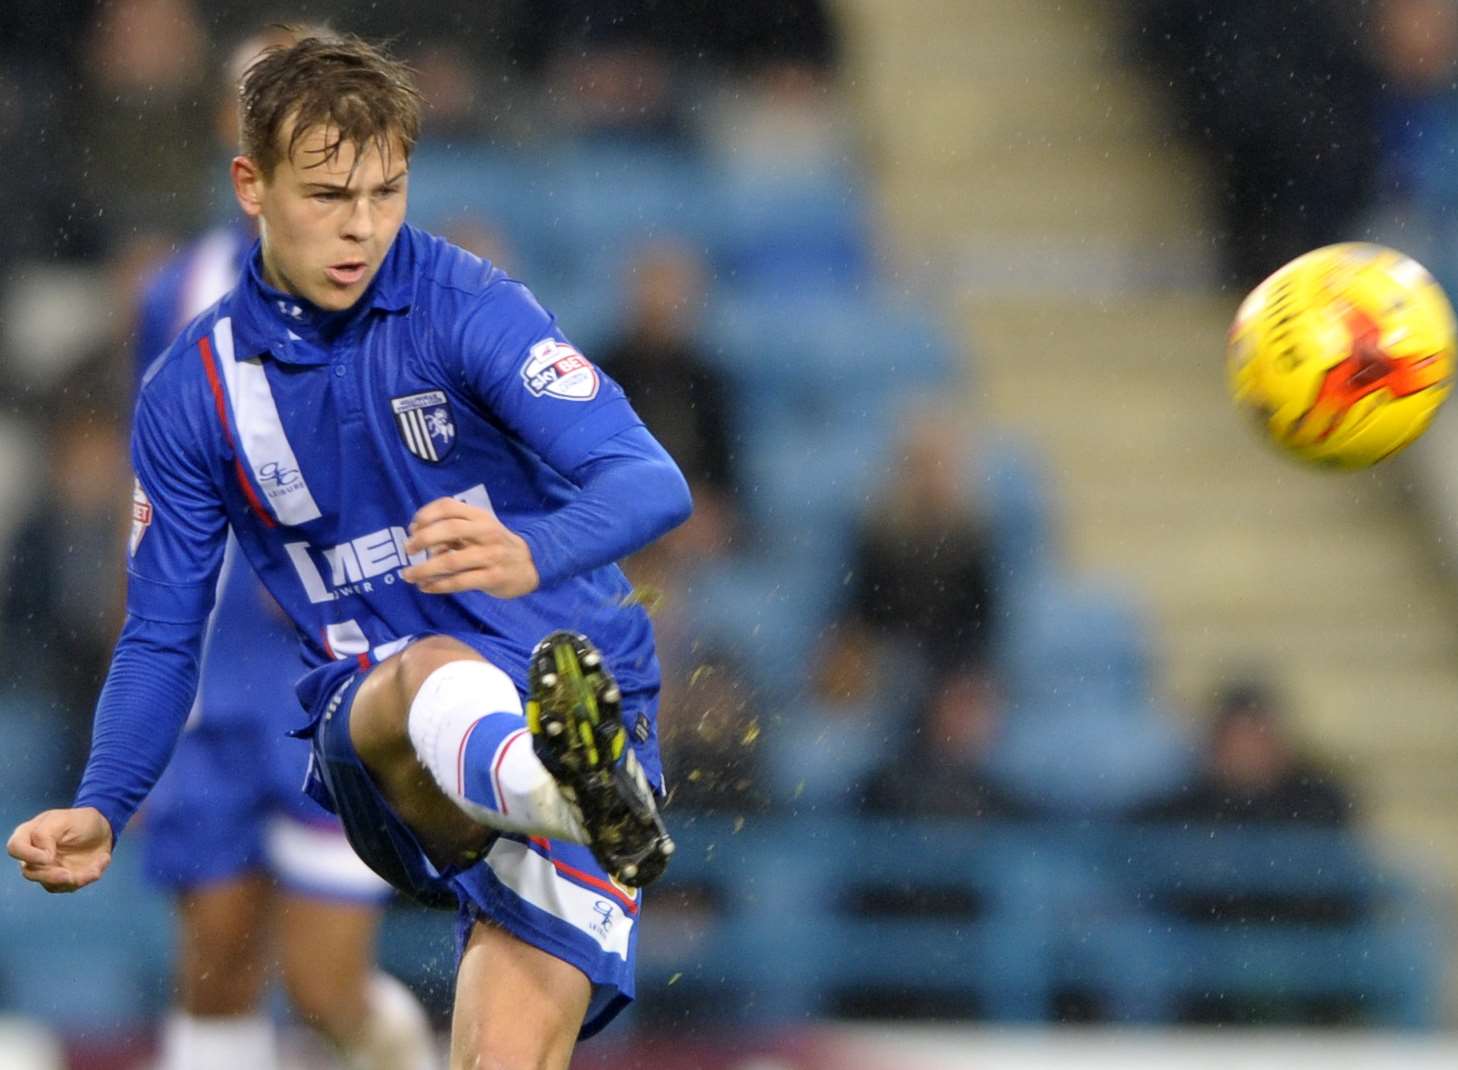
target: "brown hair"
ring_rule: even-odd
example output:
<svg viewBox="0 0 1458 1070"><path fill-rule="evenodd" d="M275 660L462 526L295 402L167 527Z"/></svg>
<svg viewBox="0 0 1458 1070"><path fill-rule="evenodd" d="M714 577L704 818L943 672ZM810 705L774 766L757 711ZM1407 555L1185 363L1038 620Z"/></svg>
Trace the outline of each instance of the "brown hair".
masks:
<svg viewBox="0 0 1458 1070"><path fill-rule="evenodd" d="M315 164L336 159L344 143L354 145L357 160L373 144L387 160L395 137L401 140L407 161L420 132L422 101L410 68L369 43L351 35L304 36L291 45L268 48L246 70L239 87L241 150L269 176L280 159L292 159L299 139L310 130L320 126L333 133ZM288 122L293 122L287 145L279 144Z"/></svg>

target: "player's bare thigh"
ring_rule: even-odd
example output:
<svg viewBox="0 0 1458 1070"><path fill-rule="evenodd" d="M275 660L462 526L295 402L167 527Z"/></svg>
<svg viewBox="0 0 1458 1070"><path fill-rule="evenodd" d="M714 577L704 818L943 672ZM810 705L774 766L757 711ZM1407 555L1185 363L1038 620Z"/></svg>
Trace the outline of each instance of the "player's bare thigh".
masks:
<svg viewBox="0 0 1458 1070"><path fill-rule="evenodd" d="M475 923L458 971L453 1017L450 1070L566 1070L590 1002L591 985L581 970L524 942L500 928L484 922Z"/></svg>
<svg viewBox="0 0 1458 1070"><path fill-rule="evenodd" d="M419 641L373 668L358 689L350 715L350 736L356 750L377 785L401 819L414 832L438 866L468 859L490 842L492 831L470 820L439 788L428 770L419 761L409 736L408 717L411 703L427 677L438 668L456 660L486 660L466 644L444 636L431 636Z"/></svg>

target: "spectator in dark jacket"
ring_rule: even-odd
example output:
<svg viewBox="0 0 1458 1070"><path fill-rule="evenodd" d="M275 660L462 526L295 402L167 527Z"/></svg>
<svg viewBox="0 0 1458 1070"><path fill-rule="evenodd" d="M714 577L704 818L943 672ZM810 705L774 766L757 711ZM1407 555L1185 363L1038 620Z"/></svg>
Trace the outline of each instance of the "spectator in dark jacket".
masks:
<svg viewBox="0 0 1458 1070"><path fill-rule="evenodd" d="M1180 791L1147 809L1141 816L1153 820L1239 824L1289 823L1331 827L1348 826L1354 813L1351 797L1332 773L1301 753L1284 725L1284 710L1272 687L1260 680L1233 683L1219 695L1209 735L1203 773Z"/></svg>

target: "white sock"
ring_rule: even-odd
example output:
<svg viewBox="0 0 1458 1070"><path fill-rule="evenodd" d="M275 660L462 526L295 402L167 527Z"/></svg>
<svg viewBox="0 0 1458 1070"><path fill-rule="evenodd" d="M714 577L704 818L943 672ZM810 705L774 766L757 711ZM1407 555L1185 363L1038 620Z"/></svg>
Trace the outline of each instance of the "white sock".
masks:
<svg viewBox="0 0 1458 1070"><path fill-rule="evenodd" d="M254 1070L277 1070L278 1062L274 1025L267 1017L257 1014L233 1016L192 1016L179 1011L171 1014L165 1022L162 1035L162 1050L158 1070L220 1070L224 1068L246 1068Z"/></svg>
<svg viewBox="0 0 1458 1070"><path fill-rule="evenodd" d="M393 976L379 971L371 978L368 995L368 1021L365 1037L348 1055L351 1070L438 1070L439 1064L436 1040L425 1010L406 986Z"/></svg>
<svg viewBox="0 0 1458 1070"><path fill-rule="evenodd" d="M484 661L464 660L447 663L428 676L413 701L408 715L408 731L419 759L441 788L464 813L479 823L507 831L583 843L588 840L575 807L567 801L553 778L535 755L516 686L502 670Z"/></svg>

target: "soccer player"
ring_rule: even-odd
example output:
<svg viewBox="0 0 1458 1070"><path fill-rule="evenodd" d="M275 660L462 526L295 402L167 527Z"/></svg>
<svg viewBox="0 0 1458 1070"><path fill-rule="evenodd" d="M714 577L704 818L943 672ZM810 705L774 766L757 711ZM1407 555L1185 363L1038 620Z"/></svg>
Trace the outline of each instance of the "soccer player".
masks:
<svg viewBox="0 0 1458 1070"><path fill-rule="evenodd" d="M278 1065L273 1025L261 1005L275 952L286 992L300 1017L320 1030L357 1070L430 1070L436 1063L431 1023L417 1000L397 979L373 969L373 952L381 911L392 890L353 853L336 819L302 793L309 750L285 735L302 718L291 684L303 670L293 629L229 538L204 650L197 700L168 767L149 800L144 841L148 877L177 896L179 1006L163 1030L159 1070L246 1067L267 1070ZM255 229L243 218L208 231L162 267L145 294L138 340L139 374L164 351L187 323L236 285L256 237ZM267 46L292 44L299 36L278 26L242 42L227 67L226 98L217 125L228 146L237 146L237 87L248 66ZM253 777L219 775L242 764L257 768Z"/></svg>
<svg viewBox="0 0 1458 1070"><path fill-rule="evenodd" d="M7 846L25 876L51 891L72 891L101 877L119 833L164 766L194 696L198 654L229 528L253 568L296 625L312 669L299 684L312 748L308 792L338 812L350 841L374 871L423 902L456 908L460 919L452 1066L566 1067L577 1036L593 1034L630 1000L641 887L661 873L673 847L657 815L656 666L650 624L614 562L682 522L691 508L685 481L615 385L574 349L525 288L470 254L404 224L408 164L421 106L407 70L362 41L309 39L267 53L248 70L241 93L242 153L231 163L234 193L262 235L237 288L192 322L146 376L133 428L134 519L129 548L128 616L98 708L91 756L71 808L47 811L17 827Z"/></svg>

